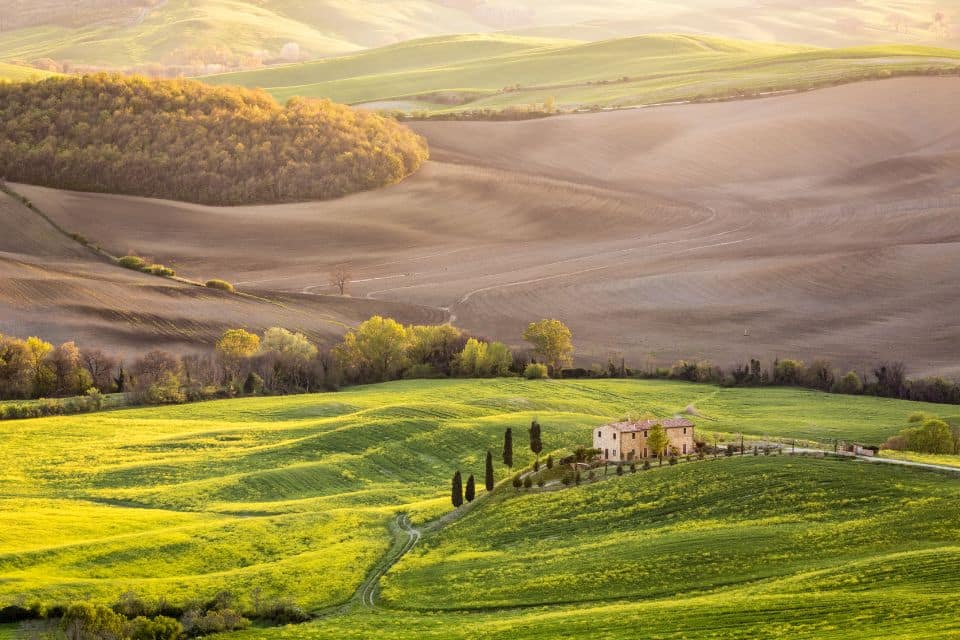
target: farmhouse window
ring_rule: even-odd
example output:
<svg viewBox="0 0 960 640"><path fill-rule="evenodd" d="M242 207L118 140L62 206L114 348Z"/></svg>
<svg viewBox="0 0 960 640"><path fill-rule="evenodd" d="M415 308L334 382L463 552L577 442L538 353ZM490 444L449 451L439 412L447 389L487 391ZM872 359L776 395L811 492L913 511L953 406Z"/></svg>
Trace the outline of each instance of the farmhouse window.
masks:
<svg viewBox="0 0 960 640"><path fill-rule="evenodd" d="M630 435L632 435L632 439L636 440L636 432L634 432Z"/></svg>
<svg viewBox="0 0 960 640"><path fill-rule="evenodd" d="M616 440L616 433L613 433L613 440Z"/></svg>
<svg viewBox="0 0 960 640"><path fill-rule="evenodd" d="M602 431L600 430L598 430L597 436L598 438L602 437Z"/></svg>
<svg viewBox="0 0 960 640"><path fill-rule="evenodd" d="M648 435L648 432L646 431L645 432L644 430L643 435L645 439Z"/></svg>
<svg viewBox="0 0 960 640"><path fill-rule="evenodd" d="M687 430L684 426L683 430L683 434L686 435L687 431Z"/></svg>
<svg viewBox="0 0 960 640"><path fill-rule="evenodd" d="M686 454L687 452L687 444L683 444L683 453Z"/></svg>
<svg viewBox="0 0 960 640"><path fill-rule="evenodd" d="M648 457L647 448L644 448L643 451L643 456L644 458Z"/></svg>
<svg viewBox="0 0 960 640"><path fill-rule="evenodd" d="M605 454L605 459L609 459L609 449L606 449L604 450Z"/></svg>

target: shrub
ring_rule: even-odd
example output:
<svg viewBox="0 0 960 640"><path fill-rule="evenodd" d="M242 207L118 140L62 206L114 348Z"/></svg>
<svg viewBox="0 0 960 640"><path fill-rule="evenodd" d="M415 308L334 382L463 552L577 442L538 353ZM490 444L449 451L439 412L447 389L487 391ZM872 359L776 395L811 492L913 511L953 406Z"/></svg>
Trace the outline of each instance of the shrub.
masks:
<svg viewBox="0 0 960 640"><path fill-rule="evenodd" d="M235 610L227 608L203 612L195 609L185 613L182 622L184 632L190 636L199 636L243 629L249 626L249 621Z"/></svg>
<svg viewBox="0 0 960 640"><path fill-rule="evenodd" d="M235 292L234 286L230 283L226 281L219 279L212 279L205 282L205 286L208 288L215 289L231 293Z"/></svg>
<svg viewBox="0 0 960 640"><path fill-rule="evenodd" d="M545 479L541 476L539 476L537 480L537 486L541 488L545 486Z"/></svg>
<svg viewBox="0 0 960 640"><path fill-rule="evenodd" d="M145 267L144 271L156 276L171 277L175 275L175 271L172 269L160 264L154 264L147 267Z"/></svg>
<svg viewBox="0 0 960 640"><path fill-rule="evenodd" d="M61 619L60 626L68 638L122 638L124 634L126 621L123 617L104 605L95 605L88 602L78 602L68 606Z"/></svg>
<svg viewBox="0 0 960 640"><path fill-rule="evenodd" d="M531 488L533 484L531 476L529 474L524 477L523 482L523 486L526 490Z"/></svg>
<svg viewBox="0 0 960 640"><path fill-rule="evenodd" d="M533 363L527 365L524 371L524 377L529 380L542 379L548 378L548 370L546 365Z"/></svg>
<svg viewBox="0 0 960 640"><path fill-rule="evenodd" d="M580 485L581 483L581 473L578 469L575 474L575 481L576 485Z"/></svg>
<svg viewBox="0 0 960 640"><path fill-rule="evenodd" d="M128 255L118 259L117 264L122 267L134 270L141 271L146 267L146 263L144 259L134 255Z"/></svg>
<svg viewBox="0 0 960 640"><path fill-rule="evenodd" d="M643 470L650 470L651 468L651 464L649 460L645 460L642 466Z"/></svg>
<svg viewBox="0 0 960 640"><path fill-rule="evenodd" d="M512 480L512 486L517 489L518 489L523 485L520 475L515 475Z"/></svg>
<svg viewBox="0 0 960 640"><path fill-rule="evenodd" d="M676 456L670 456L669 460L669 464L672 466L677 464L678 460Z"/></svg>
<svg viewBox="0 0 960 640"><path fill-rule="evenodd" d="M138 616L126 624L126 631L131 640L176 640L181 637L184 631L183 626L175 619L163 616L158 616L152 619L142 616Z"/></svg>
<svg viewBox="0 0 960 640"><path fill-rule="evenodd" d="M624 473L623 465L619 463L616 467L616 474L621 477Z"/></svg>
<svg viewBox="0 0 960 640"><path fill-rule="evenodd" d="M256 614L257 618L281 625L302 623L310 619L310 616L298 605L291 599L275 599L259 605L256 610Z"/></svg>
<svg viewBox="0 0 960 640"><path fill-rule="evenodd" d="M95 411L101 410L105 404L105 396L96 388L91 388L86 391L86 397L90 405L90 410Z"/></svg>
<svg viewBox="0 0 960 640"><path fill-rule="evenodd" d="M631 474L636 473L637 467L636 468L636 463L635 461L631 461L629 469L630 469Z"/></svg>
<svg viewBox="0 0 960 640"><path fill-rule="evenodd" d="M547 469L552 469L554 465L554 461L553 460L552 455L548 455L546 462L546 465Z"/></svg>
<svg viewBox="0 0 960 640"><path fill-rule="evenodd" d="M595 472L591 469L588 473L588 479L593 480L595 477Z"/></svg>

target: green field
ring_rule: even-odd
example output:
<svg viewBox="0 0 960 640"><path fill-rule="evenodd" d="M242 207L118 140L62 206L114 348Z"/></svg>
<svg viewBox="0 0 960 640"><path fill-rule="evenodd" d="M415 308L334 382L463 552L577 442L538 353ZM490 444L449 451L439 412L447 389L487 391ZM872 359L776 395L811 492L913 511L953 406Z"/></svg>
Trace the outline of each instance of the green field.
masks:
<svg viewBox="0 0 960 640"><path fill-rule="evenodd" d="M898 431L913 410L943 414L942 407L873 398L836 396L792 389L730 389L662 381L529 381L503 380L400 381L330 394L235 400L0 423L0 513L0 603L22 598L52 602L88 597L110 602L126 590L179 603L229 587L244 599L258 586L265 595L286 595L313 611L346 601L392 542L387 525L401 511L420 524L449 511L449 478L455 468L481 476L485 449L496 452L498 478L509 477L498 458L503 429L514 427L518 466L533 460L525 445L525 428L535 416L543 424L546 451L589 442L591 427L633 411L669 416L694 403L701 428L762 436L835 437L877 442ZM383 595L390 609L336 616L304 627L248 633L287 637L329 637L334 628L363 637L383 631L402 638L411 626L442 636L501 635L524 627L537 636L593 627L599 614L611 636L628 633L624 623L655 611L680 634L698 635L712 617L746 608L744 630L769 625L768 613L794 597L797 617L816 611L833 625L846 606L873 616L896 598L910 598L912 613L934 625L958 585L939 581L938 562L956 562L956 506L960 483L931 473L820 461L747 457L664 469L559 493L490 500L465 519L434 535L386 576ZM417 615L414 609L491 608L511 603L529 606L502 614L478 613L462 625L454 614ZM858 588L849 585L857 566L872 577ZM792 594L816 587L816 596L797 600ZM689 556L694 565L668 562L675 555ZM681 616L680 594L695 614ZM823 556L811 559L805 547L821 549ZM917 593L928 593L930 601L913 603ZM590 553L607 560L591 564Z"/></svg>
<svg viewBox="0 0 960 640"><path fill-rule="evenodd" d="M37 80L53 76L58 74L24 66L8 64L0 62L0 81L10 81L15 82Z"/></svg>
<svg viewBox="0 0 960 640"><path fill-rule="evenodd" d="M841 461L749 456L657 469L559 492L498 497L436 534L430 535L385 578L382 608L296 627L242 633L241 638L401 638L416 628L418 637L487 638L601 637L606 638L948 638L960 635L960 575L950 569L960 560L959 482L933 474Z"/></svg>
<svg viewBox="0 0 960 640"><path fill-rule="evenodd" d="M206 82L264 88L282 101L295 96L325 97L335 101L410 112L422 111L443 112L540 105L552 97L561 111L598 106L618 107L801 89L873 77L935 69L960 70L960 51L916 46L872 46L843 49L829 49L739 41L705 36L651 35L588 43L494 35L468 35L418 40L352 55L269 69L205 77Z"/></svg>

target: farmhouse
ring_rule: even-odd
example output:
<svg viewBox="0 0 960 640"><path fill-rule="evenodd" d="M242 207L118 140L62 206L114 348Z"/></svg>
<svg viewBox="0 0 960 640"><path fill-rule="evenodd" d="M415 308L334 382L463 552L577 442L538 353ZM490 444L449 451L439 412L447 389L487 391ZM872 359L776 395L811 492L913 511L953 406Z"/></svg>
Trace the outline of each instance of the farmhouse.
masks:
<svg viewBox="0 0 960 640"><path fill-rule="evenodd" d="M685 418L673 418L671 419L616 422L595 428L593 434L593 448L599 450L602 459L623 461L656 457L656 452L647 445L650 431L657 423L663 427L668 437L667 455L672 451L682 455L694 452L694 424Z"/></svg>

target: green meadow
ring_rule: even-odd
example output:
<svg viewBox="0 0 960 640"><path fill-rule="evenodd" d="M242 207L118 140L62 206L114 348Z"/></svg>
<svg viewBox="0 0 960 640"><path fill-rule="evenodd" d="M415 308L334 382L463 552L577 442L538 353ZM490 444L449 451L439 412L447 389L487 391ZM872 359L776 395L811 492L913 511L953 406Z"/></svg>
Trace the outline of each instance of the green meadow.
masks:
<svg viewBox="0 0 960 640"><path fill-rule="evenodd" d="M590 443L591 427L632 412L670 416L694 405L700 429L757 436L854 439L877 443L901 428L912 411L945 414L941 406L789 389L731 389L664 381L534 381L497 379L392 382L327 394L222 401L0 423L0 602L93 599L111 602L126 590L180 604L228 588L245 600L258 587L265 596L286 596L313 612L346 602L393 542L388 524L401 512L420 525L450 511L448 482L455 468L482 478L485 450L493 450L498 479L510 477L499 456L504 428L514 428L516 466L531 464L525 429L535 417L544 427L545 453ZM425 637L539 637L600 629L606 637L629 637L638 620L656 620L661 637L752 637L771 626L771 611L789 610L780 627L785 637L814 637L854 608L864 619L901 628L903 616L887 610L897 598L929 629L944 628L943 611L955 611L957 586L938 567L957 562L960 482L938 474L855 463L749 456L663 468L559 492L519 495L506 486L461 520L430 534L382 580L382 609L331 616L305 626L246 632L255 637L405 637L413 626ZM725 615L733 621L729 633L706 634Z"/></svg>
<svg viewBox="0 0 960 640"><path fill-rule="evenodd" d="M656 638L948 638L960 635L960 575L950 569L960 561L960 482L934 474L857 462L773 456L751 456L656 468L556 492L526 493L509 489L438 532L429 534L384 578L381 606L300 626L245 632L241 638L404 638L414 628L420 638L540 638L547 637Z"/></svg>
<svg viewBox="0 0 960 640"><path fill-rule="evenodd" d="M58 74L29 67L4 63L0 61L0 81L7 81L16 82L37 80L53 76Z"/></svg>
<svg viewBox="0 0 960 640"><path fill-rule="evenodd" d="M897 74L960 69L960 51L927 47L896 45L830 49L741 41L707 36L649 35L587 43L503 35L467 35L421 39L340 57L266 69L204 77L205 82L264 88L282 101L296 96L323 97L339 102L403 111L447 112L541 105L552 97L558 109L567 110L590 107L619 107L687 100L734 97L739 95L794 90Z"/></svg>

